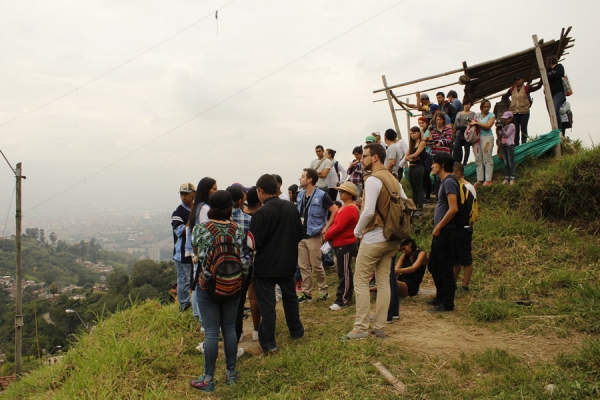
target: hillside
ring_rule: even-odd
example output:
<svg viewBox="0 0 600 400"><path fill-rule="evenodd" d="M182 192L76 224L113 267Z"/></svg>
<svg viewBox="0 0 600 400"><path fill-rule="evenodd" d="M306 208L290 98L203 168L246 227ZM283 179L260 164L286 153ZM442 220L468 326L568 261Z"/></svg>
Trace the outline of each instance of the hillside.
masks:
<svg viewBox="0 0 600 400"><path fill-rule="evenodd" d="M306 328L306 338L294 343L288 337L282 312L278 312L277 336L279 351L271 356L263 357L248 337L241 345L248 353L238 361L239 384L230 388L224 384L224 361L221 354L217 364L216 391L212 394L200 394L205 398L269 398L394 399L400 396L371 363L379 361L408 387L403 398L421 399L476 398L520 399L527 398L598 398L600 391L600 250L598 194L600 190L600 148L582 150L577 143L568 143L563 159L532 159L517 167L518 183L513 186L495 185L479 189L480 219L474 228L474 273L471 292L459 291L454 314L430 315L421 295L401 302L401 319L386 327L387 338L344 343L336 340L352 328L354 306L335 313L328 310L328 304L314 302L301 305L301 316ZM202 373L202 357L194 348L202 338L190 313L180 314L175 306L152 301L138 304L101 321L66 354L60 364L35 370L5 391L4 398L70 399L75 398L124 398L133 399L196 398L200 395L187 383ZM428 220L414 226L418 243L428 251L432 224ZM328 270L330 293L335 290L336 275ZM423 291L431 294L432 279L426 274Z"/></svg>

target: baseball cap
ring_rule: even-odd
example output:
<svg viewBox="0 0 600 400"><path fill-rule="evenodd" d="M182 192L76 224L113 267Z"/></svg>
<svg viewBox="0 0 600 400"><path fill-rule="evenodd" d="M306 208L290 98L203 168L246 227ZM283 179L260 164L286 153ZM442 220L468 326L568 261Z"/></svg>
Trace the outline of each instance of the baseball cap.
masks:
<svg viewBox="0 0 600 400"><path fill-rule="evenodd" d="M429 96L425 93L421 93L420 96L421 99L429 99Z"/></svg>
<svg viewBox="0 0 600 400"><path fill-rule="evenodd" d="M506 119L511 118L513 117L513 113L511 111L507 111L502 115L501 119Z"/></svg>
<svg viewBox="0 0 600 400"><path fill-rule="evenodd" d="M523 74L519 73L515 75L514 80L517 80L524 79Z"/></svg>
<svg viewBox="0 0 600 400"><path fill-rule="evenodd" d="M376 142L376 138L374 136L370 135L366 137L365 142L368 143L374 143Z"/></svg>
<svg viewBox="0 0 600 400"><path fill-rule="evenodd" d="M240 183L238 182L236 182L231 185L231 186L235 186L241 188L244 192L248 192L249 188L247 187L246 187Z"/></svg>
<svg viewBox="0 0 600 400"><path fill-rule="evenodd" d="M191 183L184 183L180 185L179 193L190 193L195 192L195 186Z"/></svg>
<svg viewBox="0 0 600 400"><path fill-rule="evenodd" d="M429 111L433 113L434 112L438 110L439 108L440 107L436 104L431 104L429 107Z"/></svg>

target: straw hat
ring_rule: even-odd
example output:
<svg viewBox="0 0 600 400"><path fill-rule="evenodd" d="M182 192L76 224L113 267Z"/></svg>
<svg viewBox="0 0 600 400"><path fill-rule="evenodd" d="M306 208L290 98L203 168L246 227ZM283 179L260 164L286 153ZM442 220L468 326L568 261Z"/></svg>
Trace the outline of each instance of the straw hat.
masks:
<svg viewBox="0 0 600 400"><path fill-rule="evenodd" d="M334 188L339 191L344 191L350 194L355 197L359 197L357 193L357 188L355 184L349 181L346 181L341 184L341 186Z"/></svg>

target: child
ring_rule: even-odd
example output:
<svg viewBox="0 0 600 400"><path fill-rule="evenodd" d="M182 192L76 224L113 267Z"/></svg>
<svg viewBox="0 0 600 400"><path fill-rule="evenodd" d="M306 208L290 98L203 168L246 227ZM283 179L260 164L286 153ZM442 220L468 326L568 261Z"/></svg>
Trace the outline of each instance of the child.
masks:
<svg viewBox="0 0 600 400"><path fill-rule="evenodd" d="M514 151L515 127L513 121L513 113L510 111L506 111L501 117L503 125L502 132L501 145L502 155L505 167L505 178L502 184L508 184L513 185L515 182L515 172Z"/></svg>

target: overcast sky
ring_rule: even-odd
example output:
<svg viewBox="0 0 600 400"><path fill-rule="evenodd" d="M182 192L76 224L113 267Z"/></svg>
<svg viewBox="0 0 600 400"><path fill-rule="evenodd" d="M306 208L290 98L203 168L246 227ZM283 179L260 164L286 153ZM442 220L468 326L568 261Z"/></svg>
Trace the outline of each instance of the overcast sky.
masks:
<svg viewBox="0 0 600 400"><path fill-rule="evenodd" d="M600 106L597 93L599 86L597 39L597 2L545 0L503 1L497 7L481 2L427 2L411 0L356 1L352 0L306 1L295 2L270 0L90 1L18 1L0 0L0 147L13 165L22 161L27 180L23 182L24 219L111 209L172 210L178 203L178 185L186 180L195 184L204 176L214 177L222 189L237 180L251 186L262 173L280 173L287 189L314 157L315 144L338 150L337 159L345 166L351 158L351 149L373 131L384 131L394 125L386 102L372 103L385 96L371 92L382 87L381 76L385 74L390 85L458 68L463 60L472 65L532 47L532 33L544 39L558 39L562 27L574 26L570 35L578 40L563 63L575 93L570 99L576 125L570 135L589 145L600 140L592 119ZM4 160L0 160L0 227L6 215L14 217L14 178ZM542 92L535 92L529 134L538 135L550 130ZM399 94L452 82L458 75L395 90ZM399 113L401 132L406 138L406 118ZM219 9L218 22L213 15Z"/></svg>

